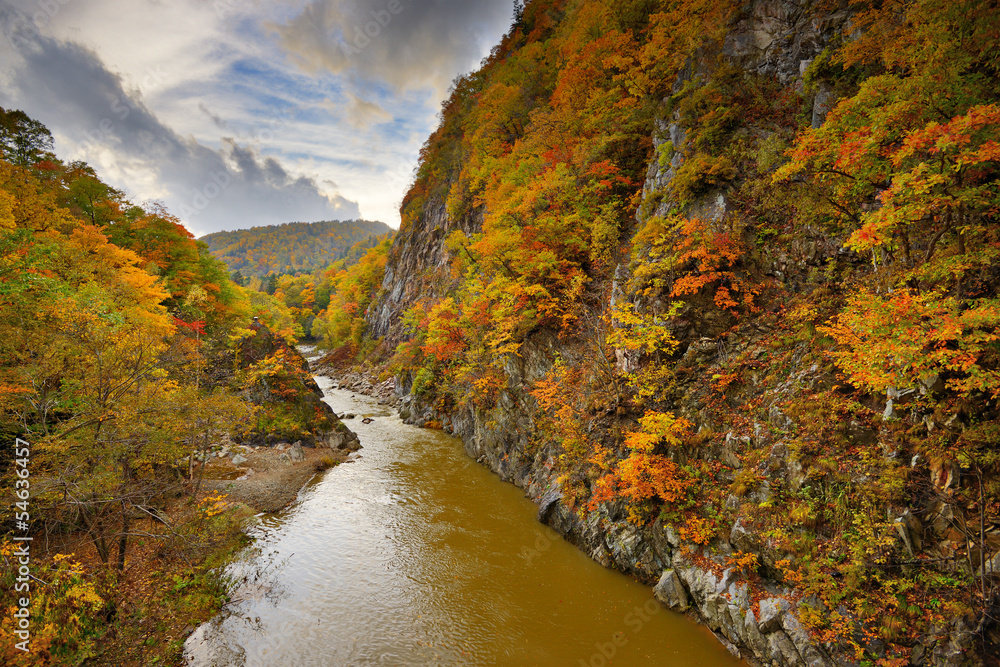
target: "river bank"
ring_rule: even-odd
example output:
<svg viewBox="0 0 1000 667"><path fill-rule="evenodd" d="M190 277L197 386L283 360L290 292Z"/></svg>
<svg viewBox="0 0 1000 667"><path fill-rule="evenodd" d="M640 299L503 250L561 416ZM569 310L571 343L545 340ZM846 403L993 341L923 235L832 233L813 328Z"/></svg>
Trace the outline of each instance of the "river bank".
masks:
<svg viewBox="0 0 1000 667"><path fill-rule="evenodd" d="M338 387L376 398L380 404L393 406L405 423L423 428L432 427L457 438L463 445L465 455L502 480L516 486L537 509L537 522L549 531L549 538L563 541L609 570L622 569L653 594L658 608L681 614L706 630L733 656L752 665L762 665L753 654L740 648L729 638L739 635L734 628L742 626L744 618L736 605L751 606L746 587L734 582L730 570L704 563L697 565L690 561L699 555L678 552L674 569L667 568L661 576L642 576L641 572L630 572L616 566L616 558L629 553L636 566L649 555L636 552L637 532L627 526L611 530L584 523L561 503L561 496L550 478L551 461L539 472L523 461L515 464L516 453L503 448L504 436L495 434L490 440L494 446L486 446L476 435L475 419L439 412L408 393L392 379L380 381L364 370L338 368L319 359L315 364L316 371ZM805 644L804 634L792 615L784 614L784 606L771 614L789 629L772 634L771 654L794 665L799 659L797 649L790 641L778 642L788 632ZM749 610L749 621L755 622L759 611ZM676 572L681 572L685 577L682 583Z"/></svg>
<svg viewBox="0 0 1000 667"><path fill-rule="evenodd" d="M321 356L316 360L315 375L328 378L331 383L331 388L356 392L377 399L381 404L397 408L401 404L395 390L395 383L393 379L380 380L372 374L351 368L346 368L326 363Z"/></svg>
<svg viewBox="0 0 1000 667"><path fill-rule="evenodd" d="M185 646L189 666L295 664L613 664L652 665L661 664L735 667L740 664L707 631L656 603L648 588L617 572L602 568L536 521L537 508L516 487L504 483L464 454L461 442L440 430L406 425L385 400L364 395L362 378L318 378L325 400L355 430L364 446L349 465L338 466L313 479L287 511L265 516L251 532L256 542L244 560L227 569L227 577L251 582L234 590L226 612L199 628Z"/></svg>
<svg viewBox="0 0 1000 667"><path fill-rule="evenodd" d="M210 462L206 469L203 488L206 493L217 492L225 494L230 502L243 502L258 512L271 513L285 509L295 501L301 489L317 474L327 469L347 462L354 448L346 449L295 447L286 443L281 443L272 448L265 447L249 448L241 454L231 457L219 457Z"/></svg>

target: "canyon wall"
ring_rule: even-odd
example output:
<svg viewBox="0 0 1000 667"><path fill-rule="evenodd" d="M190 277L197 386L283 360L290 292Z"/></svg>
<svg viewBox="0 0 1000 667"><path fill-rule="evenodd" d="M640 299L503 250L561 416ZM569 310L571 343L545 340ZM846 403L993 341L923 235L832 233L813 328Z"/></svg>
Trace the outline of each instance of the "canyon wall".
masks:
<svg viewBox="0 0 1000 667"><path fill-rule="evenodd" d="M613 499L587 510L577 497L567 500L565 452L559 438L543 437L536 388L556 367L578 368L593 362L594 343L585 325L570 335L542 326L529 332L516 351L499 360L503 384L490 403L462 403L414 386L415 372L400 370L396 382L403 417L412 423L438 425L462 438L468 455L520 488L539 505L538 517L600 563L648 583L664 606L699 617L732 652L754 663L773 665L850 665L892 658L877 634L822 635L802 622L814 610L848 619L854 611L848 598L838 606L788 575L804 557L786 547L788 540L833 542L844 538L848 527L827 525L800 500L833 490L832 477L862 486L871 482L862 466L852 472L852 461L874 456L893 462L930 490L903 503L891 502L857 510L888 516L890 547L910 560L899 566L904 572L919 560L957 563L943 573L973 575L987 566L984 551L996 529L986 524L977 565L970 553L964 565L948 495L958 488L959 467L929 463L884 426L902 418L906 429L950 418L941 414L896 413L914 396L934 394L936 377L916 389L864 395L855 415L824 407L822 396L835 395L844 381L840 371L816 344L814 322L791 324L781 301L815 298L835 289L840 276L865 271L872 259L844 248L845 238L805 224L789 235L765 234L762 225L742 228L749 255L732 275L766 285L752 314L737 318L692 298L669 322L678 346L663 364L670 366L669 409L690 423L693 443L670 455L678 464L707 471L720 490L702 509L720 527L707 539L693 539L668 512L636 522L625 499ZM722 67L773 82L776 89L797 94L806 123L819 128L839 96L839 82L816 71L830 49L841 43L852 16L846 7L791 0L753 0L738 10L717 50L690 59L671 89L681 91L688 82L710 79ZM468 236L481 232L486 211L482 205L453 219L442 197L431 197L396 236L380 293L368 311L369 331L390 349L412 336L401 320L408 309L453 295L461 281L451 269L455 254L444 241L457 230ZM687 157L679 148L691 130L675 110L658 118L652 138L653 148L634 225L623 230L609 290L613 299L649 312L665 312L664 295L632 289L635 264L627 255L636 234L650 219L670 216L679 206L673 182ZM938 624L906 647L911 664L956 665L983 664L990 628L972 615ZM641 414L603 394L582 405L589 435L598 442L631 429ZM682 206L688 215L714 224L739 210L737 177L703 187ZM650 357L618 349L613 361L618 374L653 363ZM804 444L835 437L846 453L840 458ZM745 132L767 139L768 123L745 120ZM779 540L782 510L795 518Z"/></svg>

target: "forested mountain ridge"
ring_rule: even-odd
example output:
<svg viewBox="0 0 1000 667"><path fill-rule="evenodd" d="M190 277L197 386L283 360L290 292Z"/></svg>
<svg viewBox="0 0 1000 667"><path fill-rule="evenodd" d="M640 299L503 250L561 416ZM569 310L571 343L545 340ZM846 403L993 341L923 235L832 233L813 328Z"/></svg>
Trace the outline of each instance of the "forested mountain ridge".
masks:
<svg viewBox="0 0 1000 667"><path fill-rule="evenodd" d="M366 307L367 338L335 341L395 374L409 420L442 425L463 438L469 454L527 491L540 505L539 516L600 562L651 583L665 605L698 614L734 652L767 664L996 665L1000 513L1000 235L996 221L1000 203L1000 13L985 0L870 2L534 0L519 8L512 28L479 70L457 80L402 206L402 223Z"/></svg>
<svg viewBox="0 0 1000 667"><path fill-rule="evenodd" d="M392 229L383 223L363 220L341 221L295 222L208 234L198 239L208 245L210 253L227 264L232 272L238 271L245 277L264 277L270 273L294 275L306 274L325 269L337 260L342 258L359 242L393 233Z"/></svg>

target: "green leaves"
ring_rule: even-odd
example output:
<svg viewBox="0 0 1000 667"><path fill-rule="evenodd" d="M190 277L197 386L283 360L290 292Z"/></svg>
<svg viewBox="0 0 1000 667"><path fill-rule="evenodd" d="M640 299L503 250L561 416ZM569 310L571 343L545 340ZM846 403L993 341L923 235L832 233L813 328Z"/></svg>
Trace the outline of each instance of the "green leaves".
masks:
<svg viewBox="0 0 1000 667"><path fill-rule="evenodd" d="M13 164L24 167L33 165L42 159L44 155L52 150L53 144L53 139L50 131L40 122L31 118L21 110L13 110L7 111L0 107L0 155L5 160Z"/></svg>

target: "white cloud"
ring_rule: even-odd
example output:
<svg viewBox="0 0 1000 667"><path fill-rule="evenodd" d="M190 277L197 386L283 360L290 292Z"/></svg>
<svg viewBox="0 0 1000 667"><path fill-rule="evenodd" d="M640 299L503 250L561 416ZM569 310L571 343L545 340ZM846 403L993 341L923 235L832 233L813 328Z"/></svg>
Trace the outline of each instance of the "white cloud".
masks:
<svg viewBox="0 0 1000 667"><path fill-rule="evenodd" d="M94 53L75 44L40 36L21 47L22 62L12 77L12 90L24 109L54 127L60 144L76 144L76 152L95 165L108 180L144 198L161 198L197 235L218 229L279 223L293 218L302 220L361 217L358 205L339 194L329 195L321 191L313 179L288 172L279 162L229 140L221 149L210 148L163 125L138 95L125 91L121 77L108 71Z"/></svg>
<svg viewBox="0 0 1000 667"><path fill-rule="evenodd" d="M251 0L136 0L127 4L105 0L45 0L56 11L35 22L38 0L0 0L0 99L0 106L19 108L51 127L61 157L90 161L106 180L138 197L161 199L175 213L188 213L190 226L198 232L298 220L361 216L398 225L398 206L410 181L420 146L433 129L440 102L454 76L475 66L508 26L511 0L399 0L399 13L391 13L388 0L288 0L280 4ZM337 36L374 19L379 32L355 54L338 47ZM223 189L213 177L227 168L233 179Z"/></svg>
<svg viewBox="0 0 1000 667"><path fill-rule="evenodd" d="M350 92L346 94L347 102L346 109L341 105L334 105L345 111L347 121L355 128L364 129L380 123L384 123L392 120L392 115L379 105L368 101Z"/></svg>

